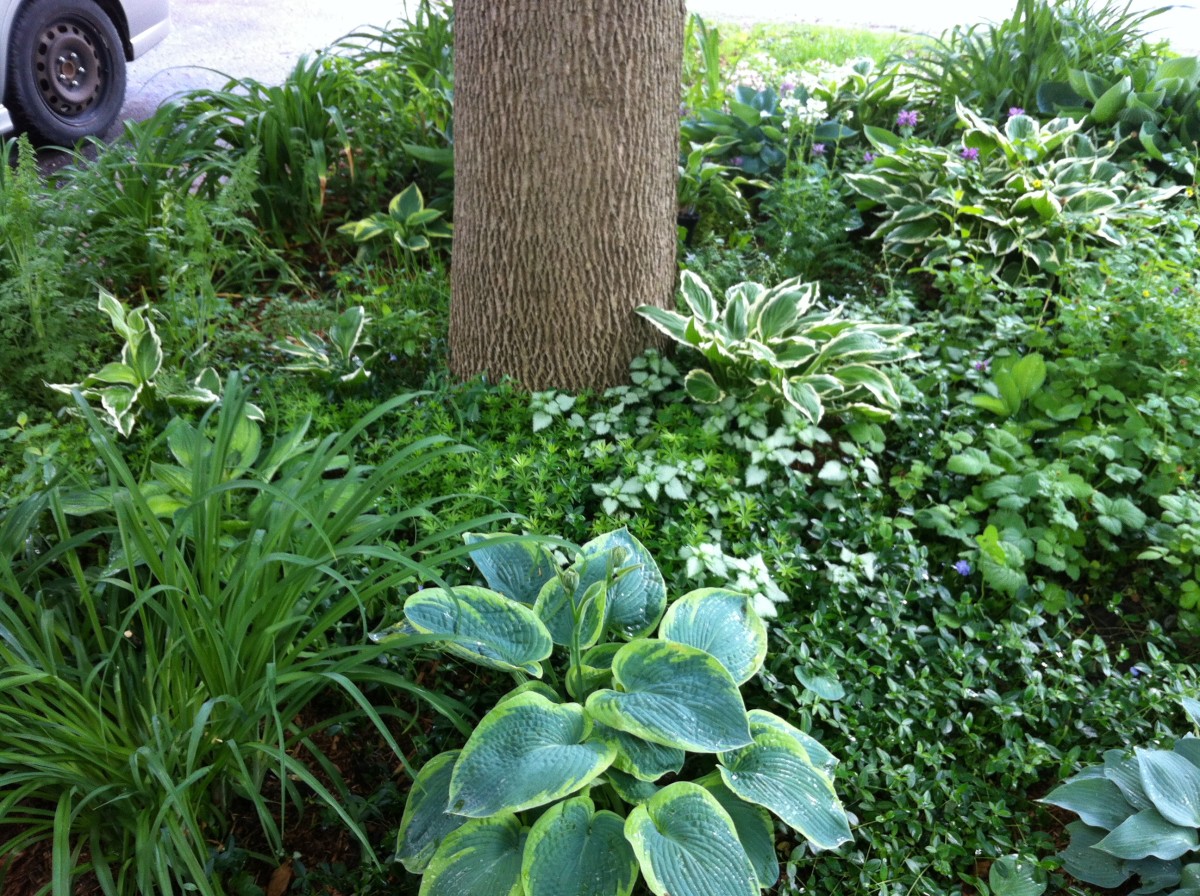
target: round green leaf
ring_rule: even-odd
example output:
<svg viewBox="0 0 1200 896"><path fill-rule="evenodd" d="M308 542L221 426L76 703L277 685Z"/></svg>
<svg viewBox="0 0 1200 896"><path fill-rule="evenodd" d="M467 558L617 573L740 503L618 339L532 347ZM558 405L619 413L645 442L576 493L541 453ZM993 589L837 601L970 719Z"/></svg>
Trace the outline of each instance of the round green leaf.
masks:
<svg viewBox="0 0 1200 896"><path fill-rule="evenodd" d="M512 536L499 536L468 532L464 537L467 544L471 545L470 556L491 589L521 603L532 605L541 589L556 573L556 565L544 546L531 539L512 540Z"/></svg>
<svg viewBox="0 0 1200 896"><path fill-rule="evenodd" d="M624 819L610 811L596 812L592 801L584 795L553 805L535 822L529 833L524 852L521 875L526 896L630 896L638 875L638 865L632 849L624 836Z"/></svg>
<svg viewBox="0 0 1200 896"><path fill-rule="evenodd" d="M1176 825L1192 828L1200 827L1200 769L1179 754L1161 750L1146 750L1138 748L1135 752L1139 762L1143 787L1147 795L1163 818Z"/></svg>
<svg viewBox="0 0 1200 896"><path fill-rule="evenodd" d="M625 823L625 836L632 846L649 888L659 896L759 896L759 883L755 870L739 840L732 820L713 795L699 785L689 782L677 782L661 790L647 801L633 809Z"/></svg>
<svg viewBox="0 0 1200 896"><path fill-rule="evenodd" d="M460 752L456 750L439 754L424 765L412 783L406 802L397 839L397 857L411 873L423 873L442 840L451 832L466 823L467 818L447 812L451 772Z"/></svg>
<svg viewBox="0 0 1200 896"><path fill-rule="evenodd" d="M1151 856L1163 859L1176 859L1197 848L1197 833L1194 828L1177 826L1166 819L1153 807L1141 811L1127 819L1096 844L1094 848L1121 859L1143 859Z"/></svg>
<svg viewBox="0 0 1200 896"><path fill-rule="evenodd" d="M471 819L446 837L432 859L422 879L419 896L522 896L521 871L522 855L526 835L515 815L505 814L494 817Z"/></svg>
<svg viewBox="0 0 1200 896"><path fill-rule="evenodd" d="M482 719L464 747L452 774L448 807L456 814L477 817L520 811L557 800L583 787L610 766L616 754L615 746L592 736L582 707L577 704L560 705L535 692L527 692L498 704Z"/></svg>
<svg viewBox="0 0 1200 896"><path fill-rule="evenodd" d="M767 808L808 839L814 849L832 849L851 839L848 820L828 774L815 764L800 739L783 730L775 724L760 721L752 725L754 744L738 750L721 754L719 771L724 782L739 797Z"/></svg>
<svg viewBox="0 0 1200 896"><path fill-rule="evenodd" d="M517 671L540 678L542 673L540 662L551 654L553 646L549 633L531 609L489 589L475 586L463 586L451 590L440 588L425 589L410 596L404 604L404 616L418 632L446 637L446 651L485 666L506 671Z"/></svg>
<svg viewBox="0 0 1200 896"><path fill-rule="evenodd" d="M619 690L598 690L587 698L586 711L596 720L651 742L696 752L718 752L749 744L751 740L744 704L736 684L720 662L702 650L672 641L641 639L625 644L613 659L613 676Z"/></svg>
<svg viewBox="0 0 1200 896"><path fill-rule="evenodd" d="M659 627L659 636L703 650L718 659L740 686L759 672L767 652L767 634L765 625L753 609L751 599L746 595L726 589L708 588L693 591L683 596L669 607Z"/></svg>
<svg viewBox="0 0 1200 896"><path fill-rule="evenodd" d="M733 821L738 837L754 868L761 887L765 889L774 885L778 878L780 869L775 847L775 830L773 821L766 809L741 799L724 785L718 778L705 781L703 786L714 796Z"/></svg>

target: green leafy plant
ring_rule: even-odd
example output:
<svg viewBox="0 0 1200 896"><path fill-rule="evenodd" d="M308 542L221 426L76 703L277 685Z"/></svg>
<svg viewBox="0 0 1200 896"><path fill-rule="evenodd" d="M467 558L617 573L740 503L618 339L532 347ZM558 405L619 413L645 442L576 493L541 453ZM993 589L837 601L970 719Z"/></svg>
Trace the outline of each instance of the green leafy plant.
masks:
<svg viewBox="0 0 1200 896"><path fill-rule="evenodd" d="M343 224L338 231L349 236L358 244L370 243L380 237L391 238L388 244L397 254L407 270L415 254L432 248L433 240L448 239L452 236L451 225L442 220L442 212L436 209L426 208L423 196L416 184L411 184L391 199L386 214L378 213L361 220Z"/></svg>
<svg viewBox="0 0 1200 896"><path fill-rule="evenodd" d="M721 304L698 276L686 270L681 276L681 290L689 315L650 306L640 306L637 312L675 341L701 353L709 367L693 369L686 377L687 392L696 400L708 403L720 402L727 393L759 394L788 403L814 424L827 413L859 414L876 419L889 419L901 402L892 380L879 366L904 356L900 342L912 332L907 327L841 318L842 308L824 309L818 303L818 287L795 278L771 288L748 282L730 287Z"/></svg>
<svg viewBox="0 0 1200 896"><path fill-rule="evenodd" d="M515 676L521 683L482 718L462 749L442 753L424 766L414 782L399 831L398 855L410 871L423 874L424 894L630 894L639 874L658 895L754 894L774 884L779 875L770 810L819 849L832 849L851 839L848 820L829 778L836 761L816 740L772 713L746 709L738 689L760 669L766 653L766 630L744 595L722 589L695 590L668 605L664 580L645 546L623 529L588 542L565 570L542 544L505 537L468 536L472 556L488 586L432 587L407 596L402 627L377 639L405 641L407 631L439 639L450 654Z"/></svg>
<svg viewBox="0 0 1200 896"><path fill-rule="evenodd" d="M51 384L52 389L67 394L79 391L83 398L98 403L104 420L123 436L129 436L134 429L140 405L160 403L202 407L218 400L221 384L216 371L208 367L189 383L180 383L164 373L162 343L150 315L150 307L128 310L111 293L101 290L98 309L107 314L114 330L123 342L120 360L107 364L75 384Z"/></svg>
<svg viewBox="0 0 1200 896"><path fill-rule="evenodd" d="M342 312L330 327L327 340L317 333L304 334L272 345L273 349L293 360L282 369L320 375L335 382L339 386L359 385L372 375L366 366L379 354L364 336L364 329L370 321L362 305L354 305Z"/></svg>
<svg viewBox="0 0 1200 896"><path fill-rule="evenodd" d="M1200 738L1186 736L1176 741L1171 749L1112 750L1105 753L1103 765L1088 767L1049 793L1042 802L1076 813L1080 819L1066 826L1072 839L1061 855L1064 870L1077 879L1106 888L1117 887L1137 874L1141 892L1148 894L1168 892L1174 896L1193 896L1200 888ZM1186 697L1183 702L1193 724L1200 725L1200 702Z"/></svg>
<svg viewBox="0 0 1200 896"><path fill-rule="evenodd" d="M463 709L451 699L416 684L396 653L385 664L383 647L361 643L395 590L413 577L436 580L439 567L462 549L432 534L417 546L398 539L428 507L388 505L389 494L424 465L459 449L439 439L390 454L379 467L355 463L354 444L364 431L413 400L408 395L379 406L343 434L309 439L305 425L266 440L237 378L228 380L221 401L197 423L174 417L158 444L163 451L141 476L130 469L106 426L80 401L107 481L99 485L67 479L0 514L0 810L6 823L0 854L12 855L37 843L50 843L54 891L70 893L73 877L89 870L107 896L227 892L210 863L210 851L230 835L233 815L261 831L269 869L284 860L288 822L314 803L361 845L369 863L375 853L341 776L314 736L326 724L362 724L397 749L387 721L412 719L394 698L421 697L461 726Z"/></svg>

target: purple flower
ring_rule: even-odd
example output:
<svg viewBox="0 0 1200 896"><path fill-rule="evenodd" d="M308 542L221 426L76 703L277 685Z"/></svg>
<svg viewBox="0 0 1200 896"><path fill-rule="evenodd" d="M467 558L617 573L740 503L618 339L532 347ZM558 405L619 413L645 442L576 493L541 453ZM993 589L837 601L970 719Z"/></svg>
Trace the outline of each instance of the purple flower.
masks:
<svg viewBox="0 0 1200 896"><path fill-rule="evenodd" d="M730 164L735 167L741 167L744 163L744 157L740 156L735 156L730 159Z"/></svg>
<svg viewBox="0 0 1200 896"><path fill-rule="evenodd" d="M990 359L985 359L981 360L974 361L973 368L978 372L987 372L990 368Z"/></svg>
<svg viewBox="0 0 1200 896"><path fill-rule="evenodd" d="M875 154L869 150L866 150L863 155L863 161L869 164L874 162L876 158Z"/></svg>
<svg viewBox="0 0 1200 896"><path fill-rule="evenodd" d="M818 156L823 156L826 151L826 147L824 143L814 143L812 146L812 151L813 155Z"/></svg>
<svg viewBox="0 0 1200 896"><path fill-rule="evenodd" d="M967 576L971 574L972 570L971 564L966 560L959 560L953 565L953 569L962 576Z"/></svg>
<svg viewBox="0 0 1200 896"><path fill-rule="evenodd" d="M911 128L917 125L919 118L917 111L904 109L897 114L896 122L898 127L905 128Z"/></svg>
<svg viewBox="0 0 1200 896"><path fill-rule="evenodd" d="M797 84L789 80L784 80L781 84L780 89L781 93L786 94L794 90Z"/></svg>
<svg viewBox="0 0 1200 896"><path fill-rule="evenodd" d="M979 152L978 148L972 147L964 147L961 152L962 158L967 161L973 161L977 160L979 156Z"/></svg>
<svg viewBox="0 0 1200 896"><path fill-rule="evenodd" d="M1009 108L1008 113L1009 118L1025 114L1025 110L1023 108L1014 106Z"/></svg>

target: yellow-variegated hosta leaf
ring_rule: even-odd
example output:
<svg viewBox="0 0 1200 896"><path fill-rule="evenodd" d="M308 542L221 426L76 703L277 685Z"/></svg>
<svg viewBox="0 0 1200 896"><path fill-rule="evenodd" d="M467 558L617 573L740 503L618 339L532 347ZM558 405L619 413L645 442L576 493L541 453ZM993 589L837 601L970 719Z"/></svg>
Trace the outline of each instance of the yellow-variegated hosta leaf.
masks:
<svg viewBox="0 0 1200 896"><path fill-rule="evenodd" d="M623 646L613 661L613 679L620 690L601 690L589 695L586 706L588 713L596 720L650 742L695 752L719 752L752 743L745 708L736 683L721 662L703 650L673 641L640 639Z"/></svg>
<svg viewBox="0 0 1200 896"><path fill-rule="evenodd" d="M644 803L634 808L626 820L625 835L632 846L647 884L657 896L759 896L759 882L756 872L739 839L733 821L714 796L704 788L692 782L677 782L661 790Z"/></svg>
<svg viewBox="0 0 1200 896"><path fill-rule="evenodd" d="M466 817L448 812L450 777L460 752L456 750L437 755L423 766L411 785L397 836L397 857L409 872L420 874L425 871L442 841L452 832L468 821Z"/></svg>
<svg viewBox="0 0 1200 896"><path fill-rule="evenodd" d="M766 626L753 608L751 598L744 594L726 589L708 588L693 591L683 596L669 607L659 628L659 637L701 649L718 659L739 686L759 672L768 650Z"/></svg>
<svg viewBox="0 0 1200 896"><path fill-rule="evenodd" d="M525 896L630 896L638 875L638 865L632 849L624 835L624 819L610 811L597 812L589 797L579 796L552 806L532 825L524 850L522 874Z"/></svg>
<svg viewBox="0 0 1200 896"><path fill-rule="evenodd" d="M521 877L521 862L527 834L514 814L506 813L495 817L471 819L448 835L435 853L422 879L419 896L523 896Z"/></svg>
<svg viewBox="0 0 1200 896"><path fill-rule="evenodd" d="M540 662L550 656L553 646L549 633L531 609L489 589L476 586L462 586L453 589L433 588L416 592L405 601L404 610L405 619L418 633L444 636L447 651L485 666L506 671L518 671L538 678L542 673Z"/></svg>
<svg viewBox="0 0 1200 896"><path fill-rule="evenodd" d="M499 536L468 532L463 538L471 547L470 556L490 588L522 604L533 605L541 589L555 574L556 566L545 546L529 538L515 539L511 536Z"/></svg>
<svg viewBox="0 0 1200 896"><path fill-rule="evenodd" d="M501 702L482 719L464 747L454 769L450 783L449 809L456 814L480 818L503 812L516 812L556 801L584 787L608 768L616 756L616 746L594 735L582 707L577 704L557 704L531 690Z"/></svg>

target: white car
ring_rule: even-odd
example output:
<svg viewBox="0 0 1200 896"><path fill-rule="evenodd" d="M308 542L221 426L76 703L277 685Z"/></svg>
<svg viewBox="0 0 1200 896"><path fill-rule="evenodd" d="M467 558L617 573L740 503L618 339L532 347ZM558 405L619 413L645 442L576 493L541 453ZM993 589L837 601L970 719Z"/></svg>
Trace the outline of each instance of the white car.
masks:
<svg viewBox="0 0 1200 896"><path fill-rule="evenodd" d="M118 116L125 96L127 62L139 57L166 37L170 29L169 0L0 0L0 133L23 129L38 143L71 146L84 136L102 134Z"/></svg>

